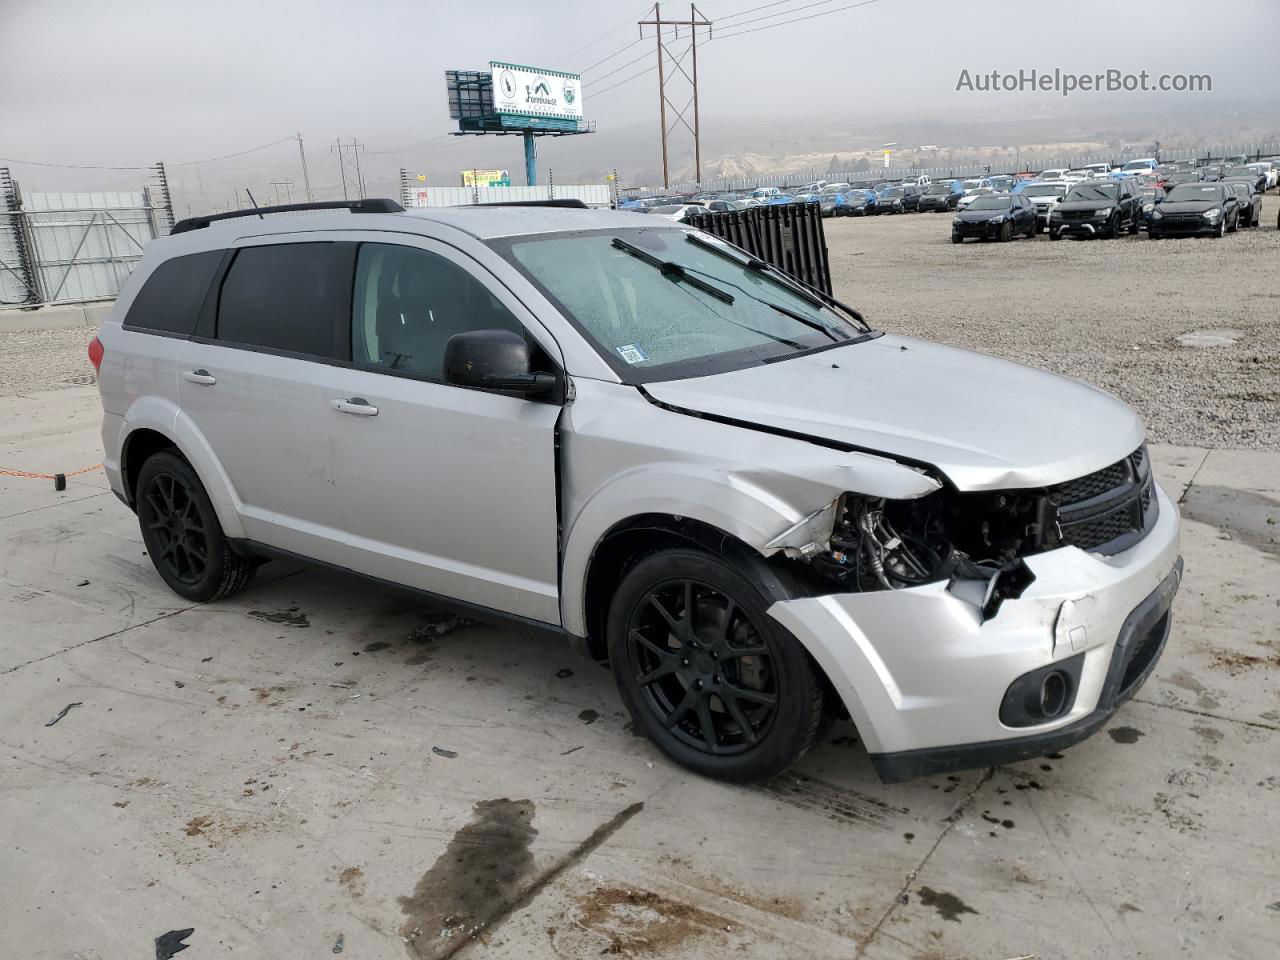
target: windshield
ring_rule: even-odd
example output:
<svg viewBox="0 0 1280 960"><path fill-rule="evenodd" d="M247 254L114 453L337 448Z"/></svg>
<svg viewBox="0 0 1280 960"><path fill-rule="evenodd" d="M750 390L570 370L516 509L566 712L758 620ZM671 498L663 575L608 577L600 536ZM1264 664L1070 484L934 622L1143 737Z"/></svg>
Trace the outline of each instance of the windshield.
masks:
<svg viewBox="0 0 1280 960"><path fill-rule="evenodd" d="M1221 196L1220 187L1215 184L1180 184L1171 191L1166 198L1167 201L1217 201Z"/></svg>
<svg viewBox="0 0 1280 960"><path fill-rule="evenodd" d="M904 189L900 187L895 187L882 190L880 196L890 198L895 198L904 196Z"/></svg>
<svg viewBox="0 0 1280 960"><path fill-rule="evenodd" d="M1245 166L1230 167L1226 172L1226 176L1231 177L1257 177L1257 172Z"/></svg>
<svg viewBox="0 0 1280 960"><path fill-rule="evenodd" d="M1011 202L1008 197L992 196L981 196L972 202L968 209L973 210L1004 210L1010 207Z"/></svg>
<svg viewBox="0 0 1280 960"><path fill-rule="evenodd" d="M1112 201L1118 198L1118 185L1109 183L1087 183L1075 186L1067 197L1066 201Z"/></svg>
<svg viewBox="0 0 1280 960"><path fill-rule="evenodd" d="M949 184L939 184L935 183L930 185L926 191L926 195L941 195L951 193L951 188Z"/></svg>
<svg viewBox="0 0 1280 960"><path fill-rule="evenodd" d="M626 383L642 383L718 373L784 358L815 349L851 342L867 332L834 311L766 272L751 268L744 254L715 237L679 229L622 228L613 230L499 239L489 243L548 296Z"/></svg>
<svg viewBox="0 0 1280 960"><path fill-rule="evenodd" d="M675 213L683 209L685 205L681 204L675 204L671 205L665 205L655 206L650 208L650 213L664 215Z"/></svg>
<svg viewBox="0 0 1280 960"><path fill-rule="evenodd" d="M1151 165L1148 161L1131 161L1125 164L1122 169L1125 171L1135 170L1150 169Z"/></svg>
<svg viewBox="0 0 1280 960"><path fill-rule="evenodd" d="M1023 194L1029 197L1056 196L1064 196L1067 189L1063 186L1041 184L1028 186L1023 189Z"/></svg>

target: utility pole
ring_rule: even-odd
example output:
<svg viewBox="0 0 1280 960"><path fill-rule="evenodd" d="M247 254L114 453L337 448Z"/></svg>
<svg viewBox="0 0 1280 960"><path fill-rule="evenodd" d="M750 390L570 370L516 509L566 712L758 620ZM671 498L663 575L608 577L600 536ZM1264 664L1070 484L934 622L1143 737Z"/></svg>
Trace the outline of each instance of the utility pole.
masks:
<svg viewBox="0 0 1280 960"><path fill-rule="evenodd" d="M291 189L292 181L286 179L284 180L276 180L270 181L270 185L274 188L274 193L277 206L279 204L279 188L284 187L286 191L286 203L292 204Z"/></svg>
<svg viewBox="0 0 1280 960"><path fill-rule="evenodd" d="M349 198L349 177L350 173L350 187L357 191L359 198L364 198L366 194L365 184L360 167L359 152L365 149L363 144L353 138L349 144L343 144L340 138L331 147L331 153L336 153L343 189L344 200Z"/></svg>
<svg viewBox="0 0 1280 960"><path fill-rule="evenodd" d="M656 49L658 65L660 121L664 187L670 187L670 173L668 137L677 124L682 124L693 135L696 179L701 182L700 135L696 46L697 32L701 27L707 29L709 39L712 25L691 2L689 20L663 20L659 3L654 2L653 19L638 22L641 38L646 25L655 27ZM672 27L677 38L681 26L690 27L689 46L676 55L663 40L663 27ZM669 82L676 79L677 74L683 76L692 88L692 96L682 107L678 107L668 94ZM669 126L667 119L668 105L676 119ZM691 73L684 68L683 61L691 55ZM691 107L693 112L692 126L684 117ZM668 61L673 69L668 75Z"/></svg>
<svg viewBox="0 0 1280 960"><path fill-rule="evenodd" d="M299 151L307 201L311 202L313 199L309 177L308 173L307 164L302 135L299 131L296 136Z"/></svg>

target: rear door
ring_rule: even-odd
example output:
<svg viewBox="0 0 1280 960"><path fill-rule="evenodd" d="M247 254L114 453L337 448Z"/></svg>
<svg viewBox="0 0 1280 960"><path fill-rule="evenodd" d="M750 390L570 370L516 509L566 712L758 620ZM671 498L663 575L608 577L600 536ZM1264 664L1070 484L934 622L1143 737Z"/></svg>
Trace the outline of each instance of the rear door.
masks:
<svg viewBox="0 0 1280 960"><path fill-rule="evenodd" d="M340 509L327 433L331 415L327 385L333 364L350 358L347 331L354 246L324 239L256 238L236 245L215 301L202 317L195 337L183 347L178 374L182 414L224 472L248 538L285 550L331 563L346 563L345 536L336 519Z"/></svg>
<svg viewBox="0 0 1280 960"><path fill-rule="evenodd" d="M450 245L423 237L362 233L355 264L349 366L329 369L331 392L326 395L336 483L342 498L343 524L350 534L350 566L362 573L543 622L559 624L556 435L559 404L446 384L443 375L444 349L450 337L469 330L503 328L525 335L549 371L563 367L558 346L520 302L477 262Z"/></svg>

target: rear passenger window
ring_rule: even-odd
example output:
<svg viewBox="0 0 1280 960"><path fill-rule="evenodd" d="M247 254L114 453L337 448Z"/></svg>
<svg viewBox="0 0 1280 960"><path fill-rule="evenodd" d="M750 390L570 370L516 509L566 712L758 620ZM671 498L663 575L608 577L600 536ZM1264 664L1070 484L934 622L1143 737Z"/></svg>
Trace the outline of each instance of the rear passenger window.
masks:
<svg viewBox="0 0 1280 960"><path fill-rule="evenodd" d="M218 250L173 258L164 262L151 273L135 298L123 322L125 327L188 336L193 332L204 300L224 255L224 251Z"/></svg>
<svg viewBox="0 0 1280 960"><path fill-rule="evenodd" d="M347 359L346 322L350 305L351 245L322 242L245 247L236 254L223 283L219 300L216 337L222 341L332 359Z"/></svg>

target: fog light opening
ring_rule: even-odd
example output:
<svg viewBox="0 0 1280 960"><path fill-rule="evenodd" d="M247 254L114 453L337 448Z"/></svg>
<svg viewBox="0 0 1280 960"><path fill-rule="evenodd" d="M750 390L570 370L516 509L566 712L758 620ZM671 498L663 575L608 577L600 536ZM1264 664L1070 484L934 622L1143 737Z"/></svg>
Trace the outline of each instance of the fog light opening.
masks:
<svg viewBox="0 0 1280 960"><path fill-rule="evenodd" d="M1061 671L1052 671L1045 676L1040 687L1038 704L1041 715L1046 719L1053 719L1061 715L1067 705L1069 690L1069 681L1066 675Z"/></svg>

